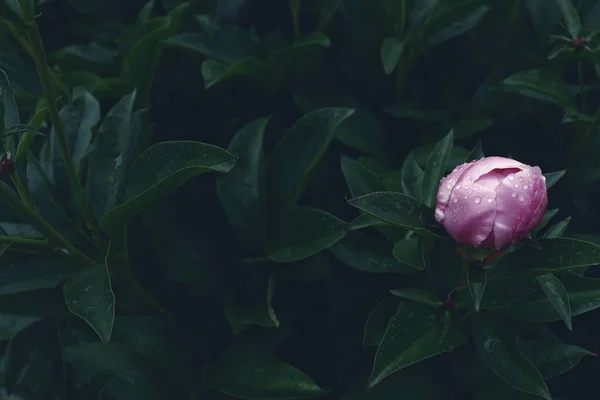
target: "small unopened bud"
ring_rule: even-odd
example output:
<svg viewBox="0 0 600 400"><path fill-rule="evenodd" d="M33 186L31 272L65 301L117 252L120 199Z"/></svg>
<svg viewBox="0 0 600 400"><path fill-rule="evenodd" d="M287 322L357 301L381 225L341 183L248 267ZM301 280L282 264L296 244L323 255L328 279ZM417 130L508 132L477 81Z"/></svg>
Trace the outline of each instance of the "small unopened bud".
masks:
<svg viewBox="0 0 600 400"><path fill-rule="evenodd" d="M587 43L587 41L584 37L580 36L573 38L571 43L574 48L577 49L583 49Z"/></svg>
<svg viewBox="0 0 600 400"><path fill-rule="evenodd" d="M6 158L1 161L0 162L0 175L7 175L14 171L15 167L14 161L12 159Z"/></svg>

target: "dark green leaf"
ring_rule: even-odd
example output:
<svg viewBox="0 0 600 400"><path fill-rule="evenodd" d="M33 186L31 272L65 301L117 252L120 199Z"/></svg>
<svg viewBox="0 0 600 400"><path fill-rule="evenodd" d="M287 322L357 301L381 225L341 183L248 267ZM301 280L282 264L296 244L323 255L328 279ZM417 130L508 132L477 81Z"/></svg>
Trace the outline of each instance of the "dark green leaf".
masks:
<svg viewBox="0 0 600 400"><path fill-rule="evenodd" d="M403 193L419 200L423 200L423 188L424 172L418 164L417 161L412 152L410 152L404 161L401 171L401 185Z"/></svg>
<svg viewBox="0 0 600 400"><path fill-rule="evenodd" d="M19 332L39 319L38 317L34 316L19 316L3 315L0 318L0 340L7 340L12 338Z"/></svg>
<svg viewBox="0 0 600 400"><path fill-rule="evenodd" d="M422 304L437 307L441 306L444 303L438 299L434 293L426 291L422 289L414 288L406 288L404 289L389 290L395 296L416 302Z"/></svg>
<svg viewBox="0 0 600 400"><path fill-rule="evenodd" d="M256 296L241 295L238 293L229 293L225 301L224 308L227 320L234 334L237 334L253 324L264 328L279 327L279 321L276 316L272 304L272 300L275 282L271 274L259 286L258 290L261 295L260 297Z"/></svg>
<svg viewBox="0 0 600 400"><path fill-rule="evenodd" d="M114 324L115 316L115 296L113 292L110 277L107 270L107 265L86 269L67 279L63 286L63 290L67 306L71 312L81 318L89 324L99 336L102 342L106 343L110 340Z"/></svg>
<svg viewBox="0 0 600 400"><path fill-rule="evenodd" d="M388 296L374 307L369 316L365 326L362 342L364 346L379 346L384 336L391 318L394 316L401 302L399 298L395 296Z"/></svg>
<svg viewBox="0 0 600 400"><path fill-rule="evenodd" d="M98 375L109 372L116 377L133 385L152 399L159 399L163 396L176 396L178 392L170 381L164 382L165 372L150 361L147 357L124 345L112 342L102 343L96 343L80 344L63 348L63 355L65 363L80 374L85 374L91 379Z"/></svg>
<svg viewBox="0 0 600 400"><path fill-rule="evenodd" d="M307 375L291 365L281 362L273 355L259 347L245 344L237 344L228 349L213 363L206 369L207 377L211 387L226 395L250 400L301 399L320 396L326 393Z"/></svg>
<svg viewBox="0 0 600 400"><path fill-rule="evenodd" d="M406 302L400 304L395 314L390 321L387 329L377 352L369 384L370 388L375 386L392 373L445 352L451 352L455 348L465 343L467 339L459 327L452 324L447 332L441 322L437 320L433 308L416 303Z"/></svg>
<svg viewBox="0 0 600 400"><path fill-rule="evenodd" d="M109 49L92 42L88 45L80 44L75 44L67 46L57 52L56 56L62 58L66 56L74 57L94 64L97 63L109 63L117 57L119 53L117 50Z"/></svg>
<svg viewBox="0 0 600 400"><path fill-rule="evenodd" d="M423 196L425 205L431 207L435 206L435 201L441 179L442 179L445 173L450 153L454 139L453 131L450 131L434 148L430 154L427 163L424 173L423 182Z"/></svg>
<svg viewBox="0 0 600 400"><path fill-rule="evenodd" d="M3 385L8 393L36 393L52 397L52 393L57 394L55 382L61 379L62 371L60 360L60 349L57 336L57 325L51 318L40 320L29 325L19 332L10 340L3 358L2 369Z"/></svg>
<svg viewBox="0 0 600 400"><path fill-rule="evenodd" d="M18 136L22 135L26 133L31 133L37 135L45 136L43 133L32 127L28 125L24 124L19 124L13 126L6 129L4 133L4 137L11 136Z"/></svg>
<svg viewBox="0 0 600 400"><path fill-rule="evenodd" d="M366 108L361 106L358 99L338 93L332 93L325 90L319 91L296 94L293 97L295 102L302 110L305 113L324 107L346 107L355 109L355 112L341 123L336 130L334 139L349 147L372 155L379 158L383 157L384 152L383 143L385 137L385 133L381 124L378 118L373 112Z"/></svg>
<svg viewBox="0 0 600 400"><path fill-rule="evenodd" d="M526 4L532 19L533 24L539 36L546 39L551 30L560 20L560 11L555 2L544 0L527 0Z"/></svg>
<svg viewBox="0 0 600 400"><path fill-rule="evenodd" d="M228 64L249 56L254 55L258 41L255 35L250 34L246 31L234 25L221 23L217 18L204 15L196 15L196 19L200 25L202 31L198 33L185 33L171 37L166 42L172 45L178 46L196 51L209 58Z"/></svg>
<svg viewBox="0 0 600 400"><path fill-rule="evenodd" d="M562 283L568 293L572 316L576 316L582 314L600 307L600 279L587 278L571 273L565 273L560 275ZM533 322L550 322L563 319L544 292L539 292L511 304L506 308L502 312L511 317L525 320Z"/></svg>
<svg viewBox="0 0 600 400"><path fill-rule="evenodd" d="M559 211L559 209L547 209L544 214L540 223L534 230L534 233L536 233L543 229L548 223Z"/></svg>
<svg viewBox="0 0 600 400"><path fill-rule="evenodd" d="M400 262L421 271L425 269L425 261L421 249L420 238L416 237L406 238L398 242L396 242L393 248L393 256Z"/></svg>
<svg viewBox="0 0 600 400"><path fill-rule="evenodd" d="M417 200L409 196L400 193L392 192L377 192L347 200L351 205L363 211L373 215L389 223L394 224L412 230L420 234L438 236L440 235L438 225L433 218L433 211Z"/></svg>
<svg viewBox="0 0 600 400"><path fill-rule="evenodd" d="M351 230L358 230L376 226L389 226L389 223L374 216L370 214L362 214L354 219L351 223Z"/></svg>
<svg viewBox="0 0 600 400"><path fill-rule="evenodd" d="M93 135L92 130L96 125L100 118L100 104L89 92L83 91L79 91L68 104L60 110L60 115L63 125L63 130L67 140L71 153L73 162L79 172L81 172L83 159L88 155ZM60 191L68 190L69 186L68 177L62 159L60 152L60 147L54 130L50 136L50 153L52 166L51 171L51 179Z"/></svg>
<svg viewBox="0 0 600 400"><path fill-rule="evenodd" d="M0 101L3 105L4 111L4 128L9 128L20 123L19 112L16 103L14 99L14 92L13 88L10 83L8 77L4 71L0 69Z"/></svg>
<svg viewBox="0 0 600 400"><path fill-rule="evenodd" d="M380 52L384 71L387 74L391 74L396 68L398 62L402 54L404 46L403 42L393 37L386 37L382 43Z"/></svg>
<svg viewBox="0 0 600 400"><path fill-rule="evenodd" d="M487 271L480 266L469 266L467 269L467 278L469 290L473 303L475 311L479 311L487 282Z"/></svg>
<svg viewBox="0 0 600 400"><path fill-rule="evenodd" d="M163 197L190 179L205 172L229 172L235 164L235 156L221 148L201 142L181 141L179 142L164 142L156 144L145 150L136 160L126 174L118 188L118 205L104 214L100 221L100 226L107 232L114 232L127 224L128 220L154 202Z"/></svg>
<svg viewBox="0 0 600 400"><path fill-rule="evenodd" d="M517 344L521 353L535 366L546 380L551 379L562 374L575 367L581 360L585 356L596 356L596 354L580 347L559 342L543 342L528 340L518 339Z"/></svg>
<svg viewBox="0 0 600 400"><path fill-rule="evenodd" d="M556 272L564 270L593 265L600 264L600 246L589 242L582 241L575 239L558 238L554 239L541 239L536 242L541 248L526 245L502 259L499 263L498 268L502 268L502 266L509 266L511 270L519 271L548 272Z"/></svg>
<svg viewBox="0 0 600 400"><path fill-rule="evenodd" d="M131 160L130 155L135 145L132 136L132 114L136 93L132 92L116 104L105 117L96 135L90 152L88 172L86 186L88 199L94 215L98 218L117 205L117 191Z"/></svg>
<svg viewBox="0 0 600 400"><path fill-rule="evenodd" d="M202 65L201 69L205 84L205 88L208 89L216 84L224 81L240 79L246 79L251 80L271 90L273 90L279 82L280 77L280 73L271 66L263 61L255 57L246 57L232 63L228 64L212 60L206 60Z"/></svg>
<svg viewBox="0 0 600 400"><path fill-rule="evenodd" d="M267 62L281 70L300 64L310 58L314 57L310 51L324 47L330 47L330 39L320 32L313 32L308 35L296 38L292 45L282 47L275 50L270 53L267 58Z"/></svg>
<svg viewBox="0 0 600 400"><path fill-rule="evenodd" d="M123 61L123 76L127 78L134 86L139 94L138 101L144 102L143 104L148 107L150 99L150 92L154 77L164 46L163 41L175 33L181 24L181 20L188 11L191 2L184 2L170 12L168 16L160 18L160 26L144 35L136 42L131 46Z"/></svg>
<svg viewBox="0 0 600 400"><path fill-rule="evenodd" d="M333 245L340 240L344 238L349 231L349 224L326 212L318 209L307 207L297 207L283 211L280 215L270 234L270 253L268 257L272 260L278 262L288 262L297 261L313 255Z"/></svg>
<svg viewBox="0 0 600 400"><path fill-rule="evenodd" d="M556 104L565 108L574 108L572 98L568 87L564 82L561 76L550 70L538 69L534 69L515 73L508 77L503 81L505 90L517 93L521 95Z"/></svg>
<svg viewBox="0 0 600 400"><path fill-rule="evenodd" d="M359 150L373 155L378 157L382 157L384 150L383 145L385 133L377 116L367 108L363 107L357 106L354 113L340 124L335 132L335 140L336 140L351 148Z"/></svg>
<svg viewBox="0 0 600 400"><path fill-rule="evenodd" d="M58 75L61 81L66 87L72 91L79 87L83 88L89 92L95 97L101 100L109 98L120 98L131 92L133 88L129 81L121 78L104 78L90 71L75 71Z"/></svg>
<svg viewBox="0 0 600 400"><path fill-rule="evenodd" d="M269 185L278 204L286 206L295 204L306 186L309 176L325 153L334 135L336 129L342 121L351 116L354 110L345 108L324 108L304 114L277 144L268 161L268 169Z"/></svg>
<svg viewBox="0 0 600 400"><path fill-rule="evenodd" d="M264 250L266 238L266 177L263 144L264 135L268 119L259 119L250 123L237 132L232 139L227 149L231 153L237 156L236 166L228 173L220 175L217 179L217 193L223 208L231 225L241 237L256 248Z"/></svg>
<svg viewBox="0 0 600 400"><path fill-rule="evenodd" d="M563 15L566 25L568 31L571 37L572 38L576 38L580 35L581 29L581 24L579 16L577 10L573 5L570 0L556 0L556 2Z"/></svg>
<svg viewBox="0 0 600 400"><path fill-rule="evenodd" d="M561 237L564 232L566 229L572 217L568 217L561 221L548 228L548 230L544 233L543 238L549 239Z"/></svg>
<svg viewBox="0 0 600 400"><path fill-rule="evenodd" d="M441 43L463 34L476 27L491 8L485 5L482 5L471 11L468 15L445 26L435 32L430 38L428 42L429 45L433 45ZM432 26L438 25L442 25L442 20L449 20L448 16L443 14L451 15L459 11L459 16L462 10L455 10L450 7L447 11L431 21ZM461 7L458 5L457 9Z"/></svg>
<svg viewBox="0 0 600 400"><path fill-rule="evenodd" d="M540 373L520 352L514 334L498 324L494 324L480 316L474 320L472 331L473 340L478 353L484 361L487 366L497 375L510 385L521 391L537 395L546 399L551 400L549 390Z"/></svg>
<svg viewBox="0 0 600 400"><path fill-rule="evenodd" d="M53 224L56 229L73 242L78 242L79 240L75 235L73 231L74 223L67 214L56 199L57 189L53 186L38 160L29 152L27 157L26 172L27 184L30 194L30 198L39 213L51 223Z"/></svg>
<svg viewBox="0 0 600 400"><path fill-rule="evenodd" d="M0 295L5 295L34 290L38 289L53 288L57 286L65 278L77 270L64 259L56 254L52 255L47 255L43 258L34 254L25 254L8 252L2 258L2 268L0 268Z"/></svg>
<svg viewBox="0 0 600 400"><path fill-rule="evenodd" d="M187 374L186 369L192 367L194 360L194 352L199 346L190 342L184 333L180 331L173 324L158 317L146 316L135 317L127 316L118 316L116 319L111 341L117 343L122 344L158 363L178 371L178 373Z"/></svg>
<svg viewBox="0 0 600 400"><path fill-rule="evenodd" d="M562 170L562 171L544 174L544 176L546 179L546 188L548 189L554 185L566 172L566 170Z"/></svg>
<svg viewBox="0 0 600 400"><path fill-rule="evenodd" d="M563 319L568 329L572 332L571 311L569 296L561 281L554 274L544 274L536 277L537 281L549 299Z"/></svg>
<svg viewBox="0 0 600 400"><path fill-rule="evenodd" d="M371 236L355 231L349 233L346 237L331 246L330 250L338 259L351 267L361 271L373 273L388 273L411 274L416 273L415 269L410 266L397 261L392 255L392 247L389 243Z"/></svg>
<svg viewBox="0 0 600 400"><path fill-rule="evenodd" d="M381 179L363 165L342 154L341 161L341 169L349 189L351 195L354 197L362 196L373 192L384 191L385 187Z"/></svg>

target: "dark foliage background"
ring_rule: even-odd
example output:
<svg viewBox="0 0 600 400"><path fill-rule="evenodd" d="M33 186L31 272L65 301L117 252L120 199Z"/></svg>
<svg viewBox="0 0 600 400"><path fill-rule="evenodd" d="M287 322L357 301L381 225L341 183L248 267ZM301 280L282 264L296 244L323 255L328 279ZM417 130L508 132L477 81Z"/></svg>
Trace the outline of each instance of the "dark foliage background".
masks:
<svg viewBox="0 0 600 400"><path fill-rule="evenodd" d="M92 259L106 261L113 285L116 316L104 338L94 315L77 319L68 295L70 274L52 271L55 253L43 250L35 262L16 242L3 249L0 265L0 332L5 399L296 399L314 397L326 399L535 399L541 386L522 363L538 368L555 399L600 399L597 361L599 325L600 289L595 268L573 270L564 280L591 278L584 288L564 286L571 297L572 333L550 304L551 316L543 317L506 284L488 284L481 314L495 315L494 323L523 339L542 340L545 346L505 354L500 339L500 371L480 356L471 333L436 353L435 343L403 342L389 351L407 366L366 391L378 345L401 297L388 297L391 289L421 288L441 300L416 296L415 314L451 319L442 304L452 288L463 286L461 263L450 244L432 246L426 261L402 258L395 243L412 243L408 227L368 224L364 230L355 228L359 211L346 200L382 190L406 193L423 201L423 173L434 148L453 132L446 172L478 152L516 159L546 172L568 171L549 191L549 211L563 236L600 244L598 203L600 174L599 93L600 61L596 31L600 31L600 2L593 0L568 1L540 0L201 0L193 1L35 0L37 22L51 69L51 84L60 108L76 104L61 115L65 128L77 135L109 136L134 143L110 159L133 160L157 142L196 141L226 148L237 157L234 169L214 161L211 172L173 185L133 214L118 261L84 243L76 242ZM50 196L76 221L78 217L64 176L46 169L57 158L48 142L53 134L43 90L15 0L0 0L0 64L13 88L20 119L42 134L30 136L28 146L52 181L45 187L30 176L31 158L27 158L27 181L43 215L61 226ZM154 169L186 161L185 150L164 147L128 178L131 185L150 179ZM95 200L107 194L109 171L85 169L83 180L96 220L103 214ZM21 236L25 225L4 208L0 220L5 236ZM458 300L457 319L469 325L473 309L467 292L467 307ZM380 338L369 344L364 329L370 315L380 320L371 333ZM114 249L122 231L101 224ZM565 269L600 263L592 256L565 265ZM427 321L405 322L405 330L418 332ZM525 304L520 318L512 319L512 303ZM393 310L382 315L372 310L383 301ZM81 162L94 166L94 145ZM305 207L285 215L283 204ZM127 223L128 216L118 215L112 224ZM506 374L527 377L517 385Z"/></svg>

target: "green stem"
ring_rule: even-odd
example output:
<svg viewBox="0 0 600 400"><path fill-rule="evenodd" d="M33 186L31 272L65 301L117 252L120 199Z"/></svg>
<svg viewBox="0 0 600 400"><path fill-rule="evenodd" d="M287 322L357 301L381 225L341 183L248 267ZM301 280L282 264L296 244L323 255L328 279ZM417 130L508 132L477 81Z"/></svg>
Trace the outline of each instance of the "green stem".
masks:
<svg viewBox="0 0 600 400"><path fill-rule="evenodd" d="M298 39L300 36L300 27L299 16L300 0L290 0L290 10L292 18L292 22L293 26L294 34L295 39Z"/></svg>
<svg viewBox="0 0 600 400"><path fill-rule="evenodd" d="M17 172L11 172L10 177L16 190L24 204L28 207L31 208L31 203L28 188L24 185L19 176Z"/></svg>
<svg viewBox="0 0 600 400"><path fill-rule="evenodd" d="M581 58L577 58L577 72L579 84L580 93L580 104L581 112L585 114L586 110L585 103L585 85L583 77L582 64Z"/></svg>
<svg viewBox="0 0 600 400"><path fill-rule="evenodd" d="M10 188L4 185L0 185L0 201L19 216L32 225L43 235L47 238L49 242L61 247L67 251L69 257L82 266L96 265L96 262L78 249L68 240L63 236L49 223L34 211L21 202L19 198L14 194Z"/></svg>
<svg viewBox="0 0 600 400"><path fill-rule="evenodd" d="M402 0L401 5L400 24L399 31L399 35L401 39L403 39L405 30L407 15L407 2L406 0Z"/></svg>
<svg viewBox="0 0 600 400"><path fill-rule="evenodd" d="M70 183L72 189L77 200L78 206L82 213L87 225L92 232L96 240L101 241L103 236L93 216L85 195L84 191L73 164L71 152L63 128L56 100L53 93L52 86L50 82L50 72L43 43L35 20L35 16L30 4L30 0L18 0L24 20L28 25L27 31L32 53L37 69L40 81L48 106L49 113L60 150L61 155Z"/></svg>
<svg viewBox="0 0 600 400"><path fill-rule="evenodd" d="M19 237L8 236L0 235L0 243L5 244L13 243L18 244L27 245L44 246L48 246L48 239L39 239Z"/></svg>

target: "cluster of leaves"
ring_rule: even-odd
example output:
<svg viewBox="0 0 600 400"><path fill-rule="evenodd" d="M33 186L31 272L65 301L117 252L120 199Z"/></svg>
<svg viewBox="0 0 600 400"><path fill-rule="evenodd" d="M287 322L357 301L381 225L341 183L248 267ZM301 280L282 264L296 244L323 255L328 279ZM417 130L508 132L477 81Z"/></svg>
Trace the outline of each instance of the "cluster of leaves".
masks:
<svg viewBox="0 0 600 400"><path fill-rule="evenodd" d="M401 396L423 400L590 397L600 393L592 362L597 346L595 317L600 306L600 283L592 266L600 263L597 204L599 173L598 101L600 4L597 0L294 0L234 0L121 2L101 0L0 0L0 132L3 148L0 166L0 336L2 399L301 399L305 398L384 399ZM457 165L484 156L482 142L488 155L509 156L545 170L551 205L538 229L491 265L468 265L432 216L439 180Z"/></svg>

